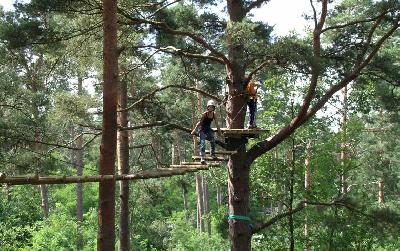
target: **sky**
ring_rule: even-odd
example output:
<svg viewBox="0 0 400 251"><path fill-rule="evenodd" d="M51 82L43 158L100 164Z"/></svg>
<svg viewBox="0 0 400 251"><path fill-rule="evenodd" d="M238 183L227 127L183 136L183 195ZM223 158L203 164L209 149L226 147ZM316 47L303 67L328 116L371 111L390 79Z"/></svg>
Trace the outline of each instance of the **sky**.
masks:
<svg viewBox="0 0 400 251"><path fill-rule="evenodd" d="M266 22L270 25L275 25L273 34L278 35L287 35L292 30L294 30L301 34L304 26L307 24L302 16L303 12L310 12L310 5L309 0L271 0L271 1L263 5L263 7L255 9L250 13L254 15L254 21L262 21ZM11 10L14 0L1 0L0 5L2 5L5 10Z"/></svg>

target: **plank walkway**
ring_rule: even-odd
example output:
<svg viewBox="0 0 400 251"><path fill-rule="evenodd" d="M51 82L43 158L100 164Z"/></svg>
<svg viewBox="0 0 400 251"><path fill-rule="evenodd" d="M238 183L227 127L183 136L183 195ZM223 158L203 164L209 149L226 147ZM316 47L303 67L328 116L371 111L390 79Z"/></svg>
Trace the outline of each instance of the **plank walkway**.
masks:
<svg viewBox="0 0 400 251"><path fill-rule="evenodd" d="M123 175L105 175L83 176L39 176L35 175L21 176L8 176L4 173L0 173L0 184L3 183L10 185L21 185L30 184L34 185L39 184L65 184L76 183L99 182L109 180L117 181L118 180L132 180L147 179L164 177L168 177L178 175L183 175L187 173L195 172L203 170L207 170L213 166L220 166L218 165L180 165L177 167L163 168L153 169L142 171L136 173Z"/></svg>

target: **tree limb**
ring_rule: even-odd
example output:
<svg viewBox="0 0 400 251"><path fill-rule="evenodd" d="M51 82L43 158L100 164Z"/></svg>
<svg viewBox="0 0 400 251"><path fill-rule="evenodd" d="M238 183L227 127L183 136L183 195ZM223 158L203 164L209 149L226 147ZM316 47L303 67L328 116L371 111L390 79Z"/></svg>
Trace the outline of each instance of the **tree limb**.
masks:
<svg viewBox="0 0 400 251"><path fill-rule="evenodd" d="M212 53L218 57L229 67L233 66L232 65L228 58L222 53L218 51L212 46L205 41L204 39L199 36L198 36L193 33L186 31L177 30L173 29L163 22L148 20L149 19L139 18L133 17L126 13L121 10L118 11L126 18L132 22L121 22L121 23L130 25L134 24L138 24L142 23L151 25L159 28L164 30L166 32L175 35L187 37L191 38L194 41L199 44L204 48L208 50Z"/></svg>

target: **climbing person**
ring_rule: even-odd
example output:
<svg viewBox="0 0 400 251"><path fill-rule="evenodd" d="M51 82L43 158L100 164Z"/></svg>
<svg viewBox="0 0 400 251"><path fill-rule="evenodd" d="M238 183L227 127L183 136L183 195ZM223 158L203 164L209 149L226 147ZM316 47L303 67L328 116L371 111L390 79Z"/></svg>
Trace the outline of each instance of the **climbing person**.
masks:
<svg viewBox="0 0 400 251"><path fill-rule="evenodd" d="M249 113L248 128L251 129L257 128L256 121L257 101L257 91L258 87L256 81L247 77L245 79L245 87L246 93L248 98L247 103L249 109Z"/></svg>
<svg viewBox="0 0 400 251"><path fill-rule="evenodd" d="M193 135L195 135L198 128L199 128L200 143L199 146L200 161L203 165L206 163L204 159L205 155L205 139L209 140L211 145L211 150L210 152L213 159L217 158L215 154L215 147L216 145L215 140L214 133L211 127L211 122L214 120L219 136L222 137L222 133L218 122L217 117L214 111L216 107L215 103L212 99L207 102L207 111L201 114L201 117L199 121L195 126L191 133Z"/></svg>

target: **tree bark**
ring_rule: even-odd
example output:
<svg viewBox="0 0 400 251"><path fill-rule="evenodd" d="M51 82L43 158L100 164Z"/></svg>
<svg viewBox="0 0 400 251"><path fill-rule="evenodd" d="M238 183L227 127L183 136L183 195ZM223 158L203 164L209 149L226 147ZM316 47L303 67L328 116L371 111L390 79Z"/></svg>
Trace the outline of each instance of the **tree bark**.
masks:
<svg viewBox="0 0 400 251"><path fill-rule="evenodd" d="M308 193L311 189L311 172L310 168L311 154L311 140L308 140L307 144L306 145L306 150L305 167L304 186L306 194L306 196L305 200L309 199ZM306 215L305 217L304 231L305 243L305 249L306 251L310 251L311 250L311 246L309 240L309 232L308 219ZM306 203L305 206L307 206Z"/></svg>
<svg viewBox="0 0 400 251"><path fill-rule="evenodd" d="M42 211L43 209L44 218L47 219L49 215L49 208L48 193L48 189L47 185L43 184L41 185L40 185L41 203Z"/></svg>
<svg viewBox="0 0 400 251"><path fill-rule="evenodd" d="M293 211L294 191L295 168L295 141L294 136L293 134L291 141L292 141L291 148L289 151L289 159L288 163L290 172L289 187L289 202L288 204L289 208L289 212ZM288 248L292 251L294 251L295 247L294 234L294 225L293 214L289 214L289 230L290 248ZM293 107L293 102L292 104L292 109Z"/></svg>
<svg viewBox="0 0 400 251"><path fill-rule="evenodd" d="M118 89L118 67L117 44L117 0L103 0L103 91L103 118L102 137L100 149L100 175L114 175L116 146L117 132L117 111ZM99 185L99 215L98 219L99 227L97 241L97 249L103 251L115 250L115 184L114 180L109 180L105 181L101 181Z"/></svg>
<svg viewBox="0 0 400 251"><path fill-rule="evenodd" d="M341 148L340 159L340 163L342 168L341 183L341 192L344 196L348 192L347 173L346 167L347 153L347 123L348 101L348 90L346 85L342 90L343 98L342 119L341 129L342 137Z"/></svg>
<svg viewBox="0 0 400 251"><path fill-rule="evenodd" d="M129 217L129 181L119 181L120 189L120 251L130 251L130 244ZM120 175L127 174L129 173L129 134L127 130L119 130L117 136L118 169ZM128 127L128 111L123 110L127 107L127 82L123 80L120 84L119 97L119 110L122 110L118 114L118 125L121 127Z"/></svg>
<svg viewBox="0 0 400 251"><path fill-rule="evenodd" d="M203 174L202 181L203 185L203 198L204 210L204 214L208 214L210 212L209 203L209 193L207 179ZM210 220L206 220L208 221L205 221L206 229L208 234L211 235L211 224Z"/></svg>
<svg viewBox="0 0 400 251"><path fill-rule="evenodd" d="M217 198L216 197L217 203L218 205L222 205L223 201L223 187L218 185L217 188L217 192L216 196Z"/></svg>
<svg viewBox="0 0 400 251"><path fill-rule="evenodd" d="M227 141L227 150L237 150L236 154L231 155L228 164L228 171L229 215L236 215L248 217L249 205L249 177L250 165L246 163L246 139L237 139L229 138ZM228 58L231 64L227 69L227 76L229 80L228 86L227 119L227 127L233 129L240 129L244 128L245 115L246 111L246 101L243 95L244 88L243 81L245 72L244 63L244 46L239 42L234 40L228 33L227 37L228 53ZM229 221L229 234L231 242L231 251L246 251L251 250L251 235L248 221L233 219ZM242 21L246 14L242 1L232 0L227 0L227 7L229 18L228 28L233 26Z"/></svg>
<svg viewBox="0 0 400 251"><path fill-rule="evenodd" d="M384 181L382 177L378 182L378 189L379 187L378 196L378 201L379 203L383 203L385 202L384 197Z"/></svg>
<svg viewBox="0 0 400 251"><path fill-rule="evenodd" d="M183 204L184 206L186 220L188 217L188 191L186 182L183 179L181 183L182 189Z"/></svg>
<svg viewBox="0 0 400 251"><path fill-rule="evenodd" d="M196 176L196 185L197 203L197 228L200 232L204 232L203 211L204 213L203 194L202 179L202 175L198 174Z"/></svg>

